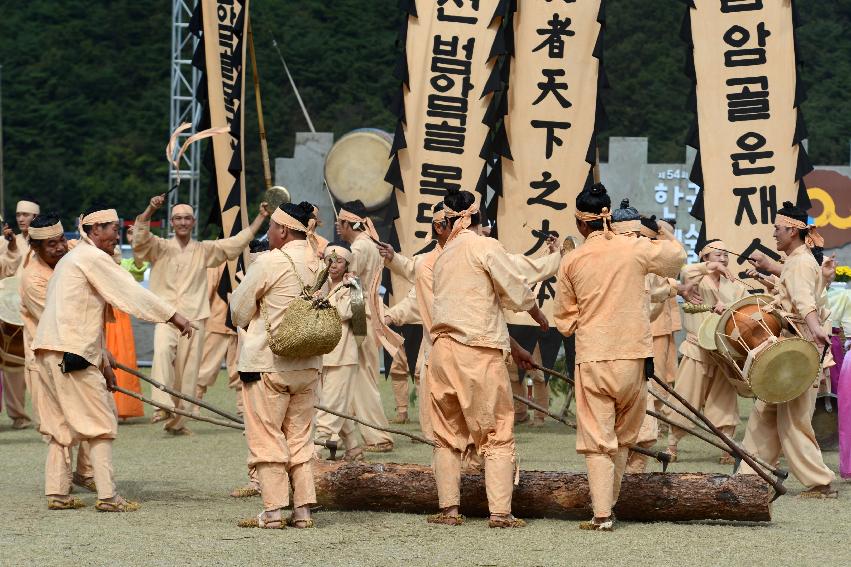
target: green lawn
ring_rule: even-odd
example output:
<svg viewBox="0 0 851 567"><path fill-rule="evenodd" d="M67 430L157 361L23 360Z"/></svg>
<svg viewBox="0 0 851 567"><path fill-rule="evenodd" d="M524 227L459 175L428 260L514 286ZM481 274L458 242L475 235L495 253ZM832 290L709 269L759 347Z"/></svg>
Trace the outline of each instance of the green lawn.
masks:
<svg viewBox="0 0 851 567"><path fill-rule="evenodd" d="M523 530L489 530L484 520L475 519L458 528L427 525L424 517L406 514L318 512L316 530L263 531L236 528L236 520L260 512L260 499L229 499L229 490L245 481L246 446L240 432L200 423L192 424L194 436L173 438L141 419L121 426L113 457L120 493L143 503L141 512L123 515L94 512L95 495L82 494L89 507L78 511L48 512L42 492L45 446L34 431L12 431L3 415L0 424L0 566L37 565L143 565L147 566L218 565L393 565L748 565L851 565L848 537L851 532L851 487L841 482L839 501L802 501L795 497L802 487L792 479L787 482L791 493L775 503L773 523L759 526L720 523L656 524L622 523L614 534L582 532L574 521L534 520ZM517 431L518 451L523 469L556 470L583 470L582 460L575 454L573 432L555 421L540 430L521 425ZM688 438L681 445L681 461L671 466L674 471L728 471L717 464L717 450ZM395 453L377 456L375 460L428 464L431 450L400 437ZM233 409L233 395L221 378L207 398L223 409ZM392 416L392 396L389 382L381 381L387 414ZM826 454L828 464L837 471L837 453ZM553 408L560 409L564 401L555 398ZM750 406L742 400L743 416Z"/></svg>

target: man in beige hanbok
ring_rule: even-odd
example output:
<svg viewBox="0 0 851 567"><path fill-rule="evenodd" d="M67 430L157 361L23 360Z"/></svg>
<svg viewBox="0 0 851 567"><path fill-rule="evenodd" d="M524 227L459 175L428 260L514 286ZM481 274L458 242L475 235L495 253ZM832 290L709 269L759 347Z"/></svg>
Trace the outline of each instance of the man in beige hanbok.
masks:
<svg viewBox="0 0 851 567"><path fill-rule="evenodd" d="M359 370L352 394L352 410L354 415L370 423L386 427L389 423L384 411L378 386L380 345L384 346L393 357L402 344L401 338L386 325L383 315L384 311L379 292L381 272L383 267L382 259L376 246L378 235L371 220L367 217L365 208L360 201L352 201L341 206L337 222L337 231L341 238L350 244L352 253L350 271L359 278L363 287L367 320L367 335L358 348L358 358ZM369 452L391 452L395 444L388 433L360 425L365 445L364 449Z"/></svg>
<svg viewBox="0 0 851 567"><path fill-rule="evenodd" d="M434 300L431 333L433 345L428 364L430 419L436 446L433 452L433 468L437 485L440 514L428 518L431 523L459 525L465 520L459 513L462 460L471 440L475 449L484 460L485 484L490 514L489 527L523 527L525 523L511 515L511 501L517 464L514 431L513 406L506 362L511 347L503 310L525 311L536 308L535 297L529 282L498 240L480 236L470 228L479 224L478 199L468 192L449 193L444 200L445 215L452 228L446 246L435 261L433 278Z"/></svg>
<svg viewBox="0 0 851 567"><path fill-rule="evenodd" d="M819 252L824 242L813 226L807 224L807 212L794 206L791 202L785 202L776 215L774 235L778 251L785 253L786 258L772 291L775 299L771 304L794 325L803 337L814 342L821 354L829 344L829 311L826 304L825 283L820 266L821 258L816 259L814 252ZM776 463L782 452L792 475L807 488L801 496L807 498L836 498L839 494L832 484L836 474L826 466L811 424L820 382L815 378L811 387L797 398L784 403L772 404L757 400L749 418L743 442L743 447L769 463ZM764 268L778 267L763 256L751 260L755 267ZM753 470L743 462L739 473L754 474ZM825 368L834 363L828 349L824 361ZM784 336L792 336L792 331L784 330Z"/></svg>
<svg viewBox="0 0 851 567"><path fill-rule="evenodd" d="M256 468L264 510L256 517L238 522L241 527L282 528L287 524L299 528L313 527L309 506L317 502L311 463L315 454L312 429L323 357L287 358L274 354L270 348L267 324L274 330L279 327L289 304L303 292L304 286L313 284L321 265L312 237L316 221L311 219L313 206L305 202L298 205L284 203L272 213L268 236L271 251L261 255L249 266L244 278L231 296L230 307L234 324L247 330L242 342L238 368L242 382L246 440L249 450L248 466ZM283 517L283 509L289 506L292 487L293 514L287 521Z"/></svg>
<svg viewBox="0 0 851 567"><path fill-rule="evenodd" d="M192 238L192 231L196 223L193 209L189 205L181 204L173 207L171 221L175 234L173 238L167 239L154 236L150 230L150 218L165 202L165 194L152 198L148 207L136 219L133 247L136 260L152 262L149 284L151 291L187 315L198 330L190 337L181 338L174 328L164 324L156 325L154 333L154 355L151 373L152 378L186 395L194 396L200 368L206 321L210 315L210 304L208 292L207 270L239 257L243 252L268 215L263 205L251 225L232 237L217 240L197 241ZM173 435L188 434L185 417L159 410L155 413L153 422L164 421L164 429ZM153 389L153 400L171 407L184 407L183 402L158 389Z"/></svg>
<svg viewBox="0 0 851 567"><path fill-rule="evenodd" d="M554 318L558 329L565 335L576 334L576 384L577 452L585 456L594 518L579 525L583 529L611 531L614 524L612 510L617 501L630 447L636 443L645 415L647 390L645 372L647 361L653 354L645 286L648 272L669 278L677 273L686 255L684 250L671 234L663 231L662 239L656 241L613 234L609 224L611 202L603 185L596 184L576 197L577 230L586 238L585 243L563 259L557 278Z"/></svg>
<svg viewBox="0 0 851 567"><path fill-rule="evenodd" d="M48 438L48 456L45 467L46 491L50 509L78 508L84 505L80 500L70 497L70 469L69 448L81 442L88 442L98 497L96 507L99 511L122 512L138 509L138 504L127 501L117 494L112 463L112 443L117 435L117 421L113 399L108 390L114 386L115 378L105 346L104 325L112 305L138 318L157 323L170 322L179 328L181 333L191 334L193 330L190 322L160 298L138 285L130 274L114 262L112 255L118 240L118 215L114 209L94 208L80 219L81 231L85 233L80 243L58 262L48 285L46 302L32 345L43 380L38 393L41 429Z"/></svg>
<svg viewBox="0 0 851 567"><path fill-rule="evenodd" d="M42 402L40 395L44 378L36 359L32 346L39 320L43 313L47 297L47 288L57 262L69 251L62 224L58 218L50 216L40 216L32 222L29 232L31 251L23 263L20 279L21 315L23 322L23 333L28 389L32 395L34 413L39 414L39 407ZM78 448L76 467L71 479L71 483L96 493L96 488L87 443L81 443ZM49 434L39 423L39 432L47 436ZM56 484L56 480L48 480L47 485Z"/></svg>

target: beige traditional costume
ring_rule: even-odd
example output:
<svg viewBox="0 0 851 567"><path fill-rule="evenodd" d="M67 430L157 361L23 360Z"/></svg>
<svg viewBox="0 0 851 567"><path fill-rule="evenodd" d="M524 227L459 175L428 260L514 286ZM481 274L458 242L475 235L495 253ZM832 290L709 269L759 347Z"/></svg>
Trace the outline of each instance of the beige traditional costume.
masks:
<svg viewBox="0 0 851 567"><path fill-rule="evenodd" d="M367 335L358 348L358 358L359 370L352 394L352 410L355 416L367 422L386 427L390 425L384 412L378 387L379 367L379 346L384 345L393 356L401 345L401 338L383 323L383 307L379 292L380 280L383 262L375 243L371 239L378 240L378 236L370 219L358 216L342 208L338 218L351 223L360 223L366 226L367 230L359 234L351 244L352 260L349 267L350 271L359 278L364 289L367 320ZM383 451L392 450L393 440L387 433L364 426L359 427L367 448Z"/></svg>
<svg viewBox="0 0 851 567"><path fill-rule="evenodd" d="M458 217L445 247L434 263L434 300L431 333L433 344L428 366L430 416L435 443L433 465L441 510L460 505L460 479L463 455L471 439L478 453L484 458L486 491L491 515L510 515L514 476L517 462L513 424L513 406L506 363L510 345L503 308L524 312L534 306L535 298L529 282L498 240L479 236L468 229L471 215L478 211L478 202L463 212L445 208L446 218Z"/></svg>
<svg viewBox="0 0 851 567"><path fill-rule="evenodd" d="M23 334L28 388L31 394L34 412L38 415L40 406L42 402L40 394L44 378L37 363L32 346L38 324L45 307L48 285L54 270L32 251L25 261L20 277L21 313L23 324ZM91 489L95 487L93 479L94 473L90 461L88 443L81 443L78 449L75 470L72 477L72 483ZM61 222L49 227L30 229L30 237L39 240L45 240L61 236L64 232ZM39 432L46 436L49 434L39 424ZM54 485L58 483L54 480L49 483Z"/></svg>
<svg viewBox="0 0 851 567"><path fill-rule="evenodd" d="M609 518L618 498L629 447L636 443L646 409L645 359L653 356L646 291L646 275L652 273L667 277L675 275L685 259L685 250L676 241L639 239L612 234L609 229L608 212L605 208L602 214L577 213L577 217L586 222L603 220L604 230L590 233L584 244L564 257L558 274L554 315L557 328L565 335L576 334L576 386L577 452L585 455L592 503L595 518Z"/></svg>
<svg viewBox="0 0 851 567"><path fill-rule="evenodd" d="M757 399L750 415L743 443L745 449L756 454L769 463L777 463L781 453L785 456L790 472L808 489L827 486L834 480L835 474L825 464L812 427L812 421L818 390L818 380L814 380L813 386L800 396L790 401L778 404L770 404ZM825 283L819 266L809 248L813 239L821 239L810 229L807 246L801 245L789 254L773 291L775 298L773 303L779 311L792 320L808 336L809 330L803 319L812 312L816 312L825 331L829 333L829 313L824 292ZM805 224L778 213L775 224L797 228L808 228ZM740 473L754 474L753 470L743 462ZM830 365L832 359L829 352L824 365ZM784 335L789 336L789 331L784 330Z"/></svg>
<svg viewBox="0 0 851 567"><path fill-rule="evenodd" d="M191 240L183 247L176 238L166 239L155 236L150 232L150 220L136 219L133 247L136 260L152 262L149 290L173 305L193 323L197 330L188 338L182 336L176 328L165 324L157 325L154 334L154 357L151 373L152 378L187 395L194 396L200 368L206 321L211 314L206 270L237 258L246 248L254 234L251 228L244 229L233 237L210 241ZM171 407L183 407L183 402L156 388L152 393L153 400ZM165 421L165 430L178 433L184 428L186 418L175 414ZM194 214L189 205L176 205L171 214Z"/></svg>
<svg viewBox="0 0 851 567"><path fill-rule="evenodd" d="M217 267L207 269L207 284L210 307L210 315L206 322L204 344L197 384L196 385L195 398L203 399L206 391L215 384L224 359L228 378L228 388L236 390L236 400L237 412L238 416L243 416L242 396L241 392L242 386L237 369L237 365L239 353L237 332L227 325L228 305L226 301L222 299L218 292L219 287L226 263ZM198 410L197 405L193 412Z"/></svg>
<svg viewBox="0 0 851 567"><path fill-rule="evenodd" d="M112 305L138 318L162 324L175 314L175 310L164 301L138 284L129 273L116 264L111 256L96 247L85 235L81 242L59 261L48 284L46 301L32 345L42 380L39 393L40 430L49 437L45 474L47 495L68 495L70 474L69 448L82 441L88 441L99 501L98 507L115 508L115 503L103 502L116 496L112 459L112 442L117 436L117 423L112 397L107 390L101 368L106 365L104 325ZM90 214L81 220L82 226L119 221L115 210L106 210ZM80 369L70 370L75 361Z"/></svg>
<svg viewBox="0 0 851 567"><path fill-rule="evenodd" d="M322 357L322 372L319 399L323 406L338 412L347 414L351 412L353 388L357 381L358 365L358 346L350 324L352 313L350 288L344 287L330 296L330 301L338 311L343 325L341 338L334 350ZM333 441L344 447L350 454L358 448L359 442L354 422L319 410L316 417L316 439L323 441ZM325 248L325 259L335 254L349 262L353 259L350 251L340 246L330 245Z"/></svg>
<svg viewBox="0 0 851 567"><path fill-rule="evenodd" d="M732 438L739 422L738 397L735 389L725 375L725 369L715 362L707 352L698 345L697 334L701 324L707 318L707 313L687 314L683 316L687 335L680 347L680 352L683 356L679 365L675 388L676 392L705 414L709 420ZM709 275L708 263L699 263L685 266L682 271L682 282L697 283L699 292L704 302L710 305L720 302L726 306L748 295L744 285L721 277L717 285ZM685 429L694 425L672 410L664 408L666 415L680 427L672 427L669 436L669 452L675 455L678 442L688 433ZM726 245L719 240L707 245L700 253L701 257L713 250L727 250ZM722 454L722 458L726 463L728 458ZM679 405L676 401L672 400L675 405Z"/></svg>
<svg viewBox="0 0 851 567"><path fill-rule="evenodd" d="M314 249L305 239L287 242L283 247L258 256L248 269L243 280L231 296L230 307L234 324L247 329L242 343L238 366L243 385L246 437L249 449L248 466L256 468L265 512L286 508L290 501L290 486L293 492L293 507L316 503L316 497L311 463L314 453L312 429L322 364L322 356L299 359L279 357L269 349L265 318L260 306L265 304L269 324L275 330L280 324L287 306L302 293L303 286L313 283L321 265ZM272 215L272 220L288 228L307 233L310 229L278 207Z"/></svg>

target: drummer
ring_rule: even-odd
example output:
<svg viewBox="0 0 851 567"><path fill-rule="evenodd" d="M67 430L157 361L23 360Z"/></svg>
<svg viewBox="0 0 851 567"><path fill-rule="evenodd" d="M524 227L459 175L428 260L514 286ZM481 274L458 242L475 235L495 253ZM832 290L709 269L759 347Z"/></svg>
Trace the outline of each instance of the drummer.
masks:
<svg viewBox="0 0 851 567"><path fill-rule="evenodd" d="M679 349L683 357L678 368L675 391L706 414L708 418L732 439L739 421L738 400L736 389L724 375L725 370L713 360L707 352L698 345L697 335L700 325L708 315L704 313L685 313L683 317L688 336ZM715 313L723 313L727 306L748 295L746 287L734 279L728 268L729 261L726 244L720 240L712 239L699 252L700 263L685 266L682 271L682 282L697 282L699 294ZM670 431L667 452L676 459L679 441L687 434L687 430L672 426ZM667 409L668 418L683 426L690 425L683 417ZM719 458L719 464L733 464L734 460L725 452Z"/></svg>
<svg viewBox="0 0 851 567"><path fill-rule="evenodd" d="M807 212L786 201L776 215L774 233L778 251L785 253L786 258L772 292L775 298L773 303L782 316L796 325L807 339L814 343L821 353L829 344L827 328L829 316L824 293L825 283L820 267L823 239L808 222ZM812 421L818 389L818 381L814 379L813 386L796 398L787 402L772 404L757 400L750 415L743 443L745 449L756 454L769 463L776 463L781 453L785 455L790 471L807 489L801 494L801 498L837 498L838 492L832 485L835 475L825 464L812 427ZM774 263L760 253L748 259L758 269L770 269ZM740 473L755 474L750 467L743 463ZM823 366L832 366L833 360L828 351ZM790 331L784 330L784 336L793 336Z"/></svg>

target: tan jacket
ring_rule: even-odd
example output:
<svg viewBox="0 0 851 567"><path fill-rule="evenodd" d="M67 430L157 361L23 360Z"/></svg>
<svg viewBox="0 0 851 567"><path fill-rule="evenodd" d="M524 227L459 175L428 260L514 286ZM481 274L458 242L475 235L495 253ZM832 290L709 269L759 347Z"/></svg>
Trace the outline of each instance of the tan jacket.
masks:
<svg viewBox="0 0 851 567"><path fill-rule="evenodd" d="M322 363L323 367L354 365L358 364L358 347L354 334L351 329L350 321L352 317L351 298L350 288L345 286L330 297L330 303L335 306L340 316L342 323L342 335L340 340L334 350L322 357Z"/></svg>
<svg viewBox="0 0 851 567"><path fill-rule="evenodd" d="M289 359L275 355L269 348L266 324L260 308L260 300L266 303L269 320L272 329L276 329L281 323L285 310L291 301L302 294L302 284L310 286L321 266L318 260L310 265L305 264L305 249L308 245L306 240L290 241L280 249L276 249L258 256L248 269L243 280L231 295L230 306L233 324L241 328L247 328L241 348L238 366L239 372L281 372L297 370L318 369L322 368L322 357L318 356L301 359ZM288 254L292 262L284 254ZM293 263L297 271L293 271Z"/></svg>
<svg viewBox="0 0 851 567"><path fill-rule="evenodd" d="M589 235L584 244L563 257L557 278L554 316L557 328L564 335L576 334L576 363L644 358L653 356L646 286L646 275L651 272L665 277L675 276L685 260L686 252L676 241L640 239L619 235L607 240L601 230Z"/></svg>
<svg viewBox="0 0 851 567"><path fill-rule="evenodd" d="M469 230L462 230L446 247L435 261L433 279L434 292L433 313L434 319L431 328L432 341L444 333L462 344L499 349L507 353L511 348L503 308L515 311L525 311L534 307L535 297L528 281L516 263L497 240L480 236Z"/></svg>
<svg viewBox="0 0 851 567"><path fill-rule="evenodd" d="M217 267L207 269L207 286L210 305L210 314L205 326L205 333L214 333L230 335L236 335L236 332L226 324L228 312L228 304L219 295L218 290L220 283L226 264L223 263Z"/></svg>
<svg viewBox="0 0 851 567"><path fill-rule="evenodd" d="M364 291L367 317L371 321L372 311L370 298L366 296L371 292L370 288L376 273L383 269L383 261L376 246L364 231L351 243L352 259L350 263L349 270L360 279L361 285ZM371 337L373 332L370 327L369 332Z"/></svg>
<svg viewBox="0 0 851 567"><path fill-rule="evenodd" d="M670 335L673 331L673 325L672 314L669 301L677 296L677 280L673 278L664 278L655 274L648 274L646 280L650 302L650 313L651 335L653 337Z"/></svg>
<svg viewBox="0 0 851 567"><path fill-rule="evenodd" d="M101 366L103 351L105 346L104 325L107 319L108 306L112 305L135 317L156 323L165 323L176 313L175 309L165 301L139 285L130 274L114 261L113 257L94 246L85 236L82 241L65 255L56 266L48 285L44 310L39 321L32 348L77 354L96 366Z"/></svg>
<svg viewBox="0 0 851 567"><path fill-rule="evenodd" d="M30 247L26 238L19 234L15 235L17 243L17 247L14 251L9 248L8 243L5 239L0 238L3 243L2 250L0 250L0 279L12 276L22 271L22 260L29 253Z"/></svg>
<svg viewBox="0 0 851 567"><path fill-rule="evenodd" d="M251 229L247 228L230 238L206 241L190 240L186 247L182 247L176 238L166 239L155 236L150 232L150 222L136 219L133 247L134 257L139 260L152 262L149 286L150 290L160 297L176 306L178 311L192 321L207 319L210 314L206 269L218 266L228 260L236 259L245 249L253 237Z"/></svg>
<svg viewBox="0 0 851 567"><path fill-rule="evenodd" d="M28 365L32 364L35 360L34 353L31 347L35 336L38 324L44 310L46 301L48 284L55 271L37 256L33 254L26 266L22 269L20 284L21 306L21 314L23 322L23 334L26 360Z"/></svg>
<svg viewBox="0 0 851 567"><path fill-rule="evenodd" d="M821 269L811 252L806 246L800 246L788 256L773 290L774 299L773 303L779 306L780 310L791 316L803 320L810 312L817 311L821 323L825 325L829 322L830 314L825 293L826 284L821 273Z"/></svg>

